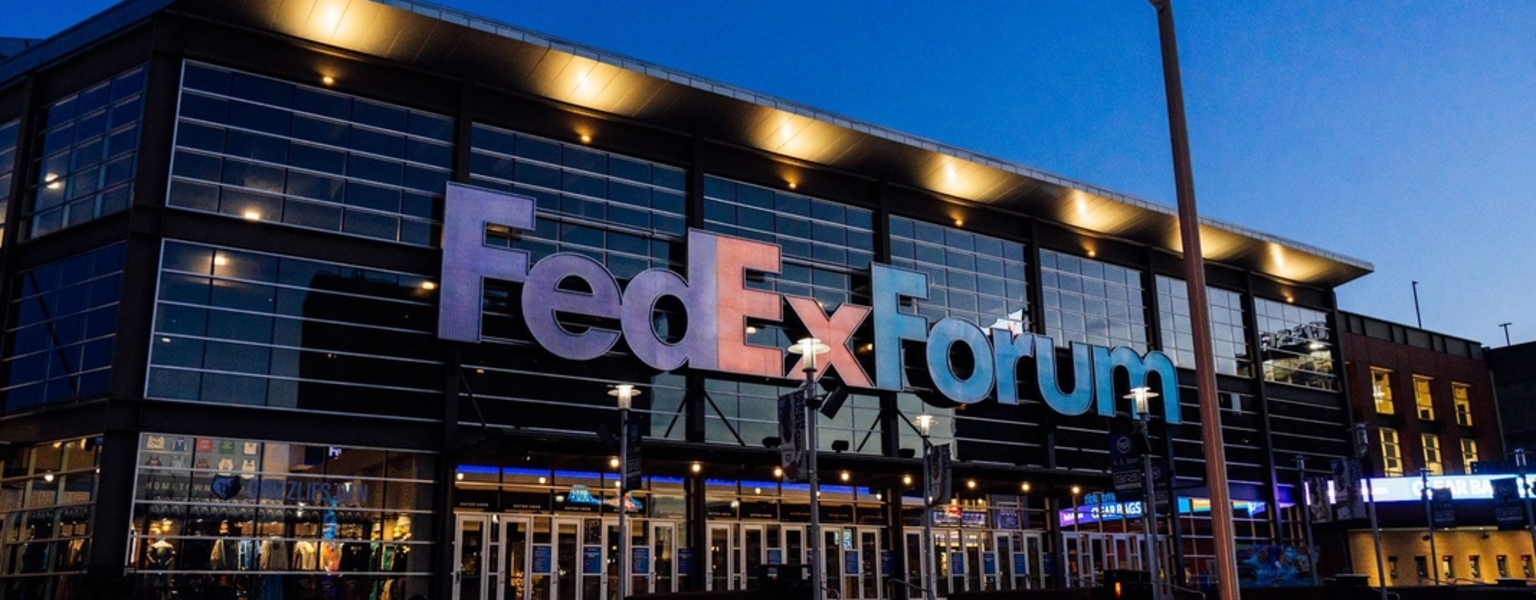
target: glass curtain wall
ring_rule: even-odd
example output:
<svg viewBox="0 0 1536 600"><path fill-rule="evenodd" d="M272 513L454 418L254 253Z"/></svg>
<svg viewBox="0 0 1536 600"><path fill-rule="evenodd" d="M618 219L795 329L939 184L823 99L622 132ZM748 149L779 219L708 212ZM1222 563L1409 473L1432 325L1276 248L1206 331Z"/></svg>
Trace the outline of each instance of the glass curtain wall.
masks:
<svg viewBox="0 0 1536 600"><path fill-rule="evenodd" d="M87 437L62 440L23 448L0 466L0 596L8 598L73 598L82 594L82 581L90 548L99 452L98 438Z"/></svg>
<svg viewBox="0 0 1536 600"><path fill-rule="evenodd" d="M104 396L109 391L125 250L124 244L116 244L23 272L13 281L4 362L6 376L4 389L6 410L12 412L50 403Z"/></svg>
<svg viewBox="0 0 1536 600"><path fill-rule="evenodd" d="M35 157L22 216L24 220L24 238L35 238L127 209L131 202L146 72L145 67L137 67L46 106L36 125L37 134L31 156Z"/></svg>

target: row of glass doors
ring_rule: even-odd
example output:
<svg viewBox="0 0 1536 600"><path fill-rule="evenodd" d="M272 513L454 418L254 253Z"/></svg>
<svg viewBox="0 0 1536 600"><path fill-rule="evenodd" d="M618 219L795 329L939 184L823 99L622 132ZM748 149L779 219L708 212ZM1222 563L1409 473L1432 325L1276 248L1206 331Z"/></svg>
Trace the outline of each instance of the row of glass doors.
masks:
<svg viewBox="0 0 1536 600"><path fill-rule="evenodd" d="M475 513L458 515L454 540L457 559L453 577L455 600L617 600L618 518ZM705 556L695 557L685 543L686 523L671 520L631 519L631 593L663 593L684 590L693 560L704 560L704 590L758 589L758 567L765 564L804 564L808 558L807 526L800 524L734 522L709 524ZM945 528L935 528L932 554L937 578L932 586L940 597L963 591L1001 591L1044 587L1050 568L1040 532ZM826 552L824 566L831 597L850 600L880 600L890 595L887 579L901 577L879 526L823 525ZM1098 541L1079 546L1086 551L1068 555L1089 562L1071 567L1074 572L1096 573L1119 564L1120 553L1134 553L1133 544ZM905 535L906 581L929 588L922 575L922 530L908 527Z"/></svg>
<svg viewBox="0 0 1536 600"><path fill-rule="evenodd" d="M1147 566L1145 559L1145 537L1139 533L1067 532L1063 532L1063 547L1066 566L1067 585L1074 587L1096 586L1102 578L1105 570L1122 569L1145 570ZM1156 548L1160 556L1168 557L1167 536L1157 536ZM1166 576L1167 562L1165 558L1160 569L1159 578Z"/></svg>

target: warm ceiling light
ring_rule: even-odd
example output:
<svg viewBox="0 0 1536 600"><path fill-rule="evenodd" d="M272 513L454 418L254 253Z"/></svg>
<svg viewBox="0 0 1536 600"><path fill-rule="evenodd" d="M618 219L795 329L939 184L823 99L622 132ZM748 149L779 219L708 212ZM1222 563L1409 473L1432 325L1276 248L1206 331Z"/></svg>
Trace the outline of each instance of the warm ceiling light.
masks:
<svg viewBox="0 0 1536 600"><path fill-rule="evenodd" d="M779 478L783 476L783 469L780 467L775 467L773 470L773 475L775 478Z"/></svg>
<svg viewBox="0 0 1536 600"><path fill-rule="evenodd" d="M848 482L851 477L850 473L847 471L842 471L840 474L840 480L844 482Z"/></svg>
<svg viewBox="0 0 1536 600"><path fill-rule="evenodd" d="M691 471L696 474L701 472L702 468L701 463L695 462L691 464Z"/></svg>
<svg viewBox="0 0 1536 600"><path fill-rule="evenodd" d="M1288 303L1294 303L1294 297L1289 295L1288 295L1286 296L1285 297L1285 301Z"/></svg>
<svg viewBox="0 0 1536 600"><path fill-rule="evenodd" d="M580 134L580 140L583 144L587 144L591 142L592 138L589 134Z"/></svg>
<svg viewBox="0 0 1536 600"><path fill-rule="evenodd" d="M964 222L963 219L956 218L954 221L954 225L957 227L962 227Z"/></svg>
<svg viewBox="0 0 1536 600"><path fill-rule="evenodd" d="M161 340L164 343L169 343L173 340L172 339L168 337L162 337Z"/></svg>
<svg viewBox="0 0 1536 600"><path fill-rule="evenodd" d="M537 482L542 485L547 483L547 478L544 476L539 476Z"/></svg>
<svg viewBox="0 0 1536 600"><path fill-rule="evenodd" d="M1077 495L1081 493L1081 489L1080 486L1075 485L1071 487L1071 492L1073 495Z"/></svg>
<svg viewBox="0 0 1536 600"><path fill-rule="evenodd" d="M1023 482L1021 485L1021 491L1025 493L1029 492L1031 488L1030 484L1027 482Z"/></svg>
<svg viewBox="0 0 1536 600"><path fill-rule="evenodd" d="M796 182L791 181L787 184L789 189L793 190L798 188L796 187L798 187Z"/></svg>
<svg viewBox="0 0 1536 600"><path fill-rule="evenodd" d="M243 218L250 221L257 221L261 220L262 216L260 212L256 210L245 210L242 214Z"/></svg>
<svg viewBox="0 0 1536 600"><path fill-rule="evenodd" d="M1087 255L1091 258L1096 257L1096 251L1095 251L1091 249L1087 251Z"/></svg>
<svg viewBox="0 0 1536 600"><path fill-rule="evenodd" d="M912 476L903 474L902 481L903 485L911 486L912 482Z"/></svg>
<svg viewBox="0 0 1536 600"><path fill-rule="evenodd" d="M455 479L461 481L464 479L464 474L461 472L455 474Z"/></svg>
<svg viewBox="0 0 1536 600"><path fill-rule="evenodd" d="M228 260L225 256L221 255L216 255L214 258L214 264L217 266L224 266L228 264Z"/></svg>
<svg viewBox="0 0 1536 600"><path fill-rule="evenodd" d="M44 478L45 482L49 482L50 483L54 481L55 477L52 473L44 474Z"/></svg>
<svg viewBox="0 0 1536 600"><path fill-rule="evenodd" d="M611 468L616 468L620 465L620 460L616 457L610 459L609 464Z"/></svg>
<svg viewBox="0 0 1536 600"><path fill-rule="evenodd" d="M437 286L435 282L429 281L425 281L421 283L420 287L425 290L434 290Z"/></svg>
<svg viewBox="0 0 1536 600"><path fill-rule="evenodd" d="M967 488L970 489L974 490L975 489L977 484L975 480L968 480L967 483Z"/></svg>
<svg viewBox="0 0 1536 600"><path fill-rule="evenodd" d="M326 75L327 76L322 76L321 81L323 84L328 86L333 85L335 81L333 77Z"/></svg>

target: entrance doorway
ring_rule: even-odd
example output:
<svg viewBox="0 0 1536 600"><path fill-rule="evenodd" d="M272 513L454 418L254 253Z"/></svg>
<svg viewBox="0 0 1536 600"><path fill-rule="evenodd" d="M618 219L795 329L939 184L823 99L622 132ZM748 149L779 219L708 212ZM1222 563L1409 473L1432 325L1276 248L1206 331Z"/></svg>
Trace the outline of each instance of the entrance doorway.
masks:
<svg viewBox="0 0 1536 600"><path fill-rule="evenodd" d="M617 517L539 516L511 514L458 514L456 518L453 596L454 600L617 600L618 590L619 531ZM628 520L631 538L631 593L673 592L681 589L676 554L680 523L636 518Z"/></svg>
<svg viewBox="0 0 1536 600"><path fill-rule="evenodd" d="M1148 567L1145 558L1145 544L1143 534L1131 533L1070 532L1062 533L1066 570L1067 584L1072 587L1087 587L1096 585L1102 580L1104 571L1110 569L1125 569L1144 570ZM1167 556L1166 536L1158 536L1157 547L1160 556Z"/></svg>

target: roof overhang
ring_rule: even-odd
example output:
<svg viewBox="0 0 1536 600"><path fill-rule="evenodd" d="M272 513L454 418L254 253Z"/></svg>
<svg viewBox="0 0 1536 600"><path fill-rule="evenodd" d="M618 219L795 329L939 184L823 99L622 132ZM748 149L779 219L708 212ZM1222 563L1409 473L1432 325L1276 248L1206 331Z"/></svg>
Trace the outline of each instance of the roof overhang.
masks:
<svg viewBox="0 0 1536 600"><path fill-rule="evenodd" d="M59 55L61 49L49 46L81 44L84 32L100 31L103 18L119 25L126 18L165 8L260 31L268 31L380 58L434 73L466 74L495 87L698 135L988 206L1058 222L1090 232L1180 252L1178 221L1173 207L1122 194L1013 163L691 75L427 3L398 0L130 0L0 65L0 82L9 78L20 63L37 63L37 55ZM1209 218L1201 220L1202 247L1205 259L1303 284L1331 288L1372 272L1371 263Z"/></svg>

